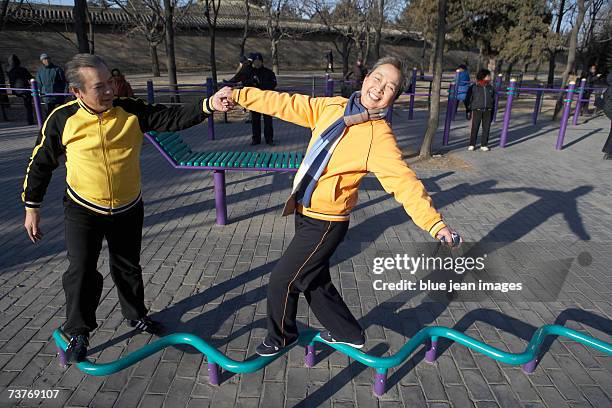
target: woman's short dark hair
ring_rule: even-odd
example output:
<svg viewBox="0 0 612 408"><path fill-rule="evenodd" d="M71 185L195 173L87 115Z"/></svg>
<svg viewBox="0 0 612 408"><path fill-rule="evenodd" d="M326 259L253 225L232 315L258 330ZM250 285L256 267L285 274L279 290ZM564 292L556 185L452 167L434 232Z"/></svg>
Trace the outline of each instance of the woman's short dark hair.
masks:
<svg viewBox="0 0 612 408"><path fill-rule="evenodd" d="M121 74L120 70L116 68L115 68L111 70L111 75L114 76L120 76Z"/></svg>
<svg viewBox="0 0 612 408"><path fill-rule="evenodd" d="M480 69L477 74L476 77L477 80L483 80L487 77L485 76L491 75L491 74L490 70L486 69L482 68L484 69Z"/></svg>
<svg viewBox="0 0 612 408"><path fill-rule="evenodd" d="M467 70L467 66L465 64L461 64L457 67L460 69Z"/></svg>

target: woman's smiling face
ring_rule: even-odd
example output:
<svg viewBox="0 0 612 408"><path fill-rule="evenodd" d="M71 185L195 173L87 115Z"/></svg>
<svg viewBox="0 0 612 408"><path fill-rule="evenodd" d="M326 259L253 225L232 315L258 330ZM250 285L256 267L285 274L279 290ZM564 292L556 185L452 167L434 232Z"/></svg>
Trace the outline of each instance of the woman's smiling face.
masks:
<svg viewBox="0 0 612 408"><path fill-rule="evenodd" d="M390 64L383 64L367 75L363 83L361 90L361 96L360 100L362 105L367 109L383 109L389 106L393 101L400 85L401 74L397 68Z"/></svg>

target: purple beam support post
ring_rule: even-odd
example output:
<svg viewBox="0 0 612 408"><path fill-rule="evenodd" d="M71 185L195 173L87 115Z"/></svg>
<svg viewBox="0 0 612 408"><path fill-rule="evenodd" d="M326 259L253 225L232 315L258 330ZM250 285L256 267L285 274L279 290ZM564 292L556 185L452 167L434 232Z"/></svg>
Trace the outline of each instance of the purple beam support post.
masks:
<svg viewBox="0 0 612 408"><path fill-rule="evenodd" d="M215 140L214 117L213 113L208 117L207 126L209 140ZM206 96L207 98L211 97L214 93L213 81L212 78L206 78Z"/></svg>
<svg viewBox="0 0 612 408"><path fill-rule="evenodd" d="M525 374L529 374L533 373L536 367L538 362L538 358L535 358L522 366L522 370Z"/></svg>
<svg viewBox="0 0 612 408"><path fill-rule="evenodd" d="M326 81L325 96L327 97L331 97L333 96L334 82L329 73L327 73L326 76Z"/></svg>
<svg viewBox="0 0 612 408"><path fill-rule="evenodd" d="M460 71L457 69L455 73L454 82L454 88L453 86L454 94L452 100L453 100L452 115L452 121L455 121L455 118L456 112L458 108L458 100L459 78Z"/></svg>
<svg viewBox="0 0 612 408"><path fill-rule="evenodd" d="M147 80L147 102L150 104L154 104L155 96L155 94L153 82L152 80Z"/></svg>
<svg viewBox="0 0 612 408"><path fill-rule="evenodd" d="M578 119L580 115L582 100L586 83L586 78L582 78L581 82L580 83L580 87L578 93L578 97L576 103L572 124L575 126L578 124Z"/></svg>
<svg viewBox="0 0 612 408"><path fill-rule="evenodd" d="M443 146L448 145L449 139L452 114L453 105L452 101L453 91L453 85L452 82L449 86L449 90L446 113L445 120L444 130L443 135Z"/></svg>
<svg viewBox="0 0 612 408"><path fill-rule="evenodd" d="M570 82L566 92L566 97L564 101L564 105L563 114L561 119L560 128L556 145L556 150L560 150L562 149L568 121L571 108L571 104L573 99L573 94L575 91L575 82Z"/></svg>
<svg viewBox="0 0 612 408"><path fill-rule="evenodd" d="M383 370L383 372L379 372L377 369L374 378L374 387L373 385L374 394L379 397L383 395L384 394L386 390L387 370Z"/></svg>
<svg viewBox="0 0 612 408"><path fill-rule="evenodd" d="M431 338L431 343L430 347L426 352L425 357L425 361L428 363L434 363L436 359L437 355L437 352L438 338L434 336L434 337Z"/></svg>
<svg viewBox="0 0 612 408"><path fill-rule="evenodd" d="M39 129L42 129L43 123L43 119L41 101L40 94L37 81L33 78L30 82L31 86L31 93L32 93L36 117Z"/></svg>
<svg viewBox="0 0 612 408"><path fill-rule="evenodd" d="M215 363L208 362L209 383L212 385L218 386L220 383L220 371L218 365Z"/></svg>
<svg viewBox="0 0 612 408"><path fill-rule="evenodd" d="M500 147L503 148L506 146L509 124L511 114L512 104L513 99L516 86L516 79L511 77L510 83L507 89L507 100L504 114L503 121L502 129L500 139Z"/></svg>
<svg viewBox="0 0 612 408"><path fill-rule="evenodd" d="M58 347L57 346L57 351L59 366L63 369L65 369L67 366L67 359L66 352L62 349Z"/></svg>
<svg viewBox="0 0 612 408"><path fill-rule="evenodd" d="M492 116L492 122L496 123L496 119L499 103L499 95L502 85L503 78L502 74L498 74L495 81L495 92L496 90L494 101L494 106Z"/></svg>
<svg viewBox="0 0 612 408"><path fill-rule="evenodd" d="M305 351L305 355L304 360L306 367L310 368L315 366L316 361L315 360L316 356L315 347L314 343L306 346Z"/></svg>
<svg viewBox="0 0 612 408"><path fill-rule="evenodd" d="M409 108L409 115L407 119L412 120L414 116L414 107L416 88L417 72L417 68L413 66L411 81L410 97Z"/></svg>
<svg viewBox="0 0 612 408"><path fill-rule="evenodd" d="M312 79L312 85L311 96L313 97L317 96L315 94L315 77L313 74Z"/></svg>
<svg viewBox="0 0 612 408"><path fill-rule="evenodd" d="M216 223L219 225L227 225L227 216L226 195L225 172L224 170L213 170L214 184L215 197L216 215Z"/></svg>
<svg viewBox="0 0 612 408"><path fill-rule="evenodd" d="M538 90L536 94L536 102L535 100L534 110L532 114L532 125L536 125L539 113L541 109L543 95L543 91L542 90Z"/></svg>

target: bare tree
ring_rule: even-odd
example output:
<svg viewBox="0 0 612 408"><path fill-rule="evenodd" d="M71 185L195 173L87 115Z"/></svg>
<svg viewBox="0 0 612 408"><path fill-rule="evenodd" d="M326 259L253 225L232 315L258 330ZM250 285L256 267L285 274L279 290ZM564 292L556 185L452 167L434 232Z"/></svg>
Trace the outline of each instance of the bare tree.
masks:
<svg viewBox="0 0 612 408"><path fill-rule="evenodd" d="M586 11L586 4L585 0L576 0L577 9L577 13L569 38L569 44L567 61L565 69L562 75L562 79L561 88L565 88L567 85L569 76L575 69L576 56L578 36L579 31L583 23ZM557 118L563 104L564 93L559 93L559 94L553 115L553 121Z"/></svg>
<svg viewBox="0 0 612 408"><path fill-rule="evenodd" d="M73 11L75 35L76 35L79 53L90 53L90 49L89 42L87 34L87 23L89 19L88 15L88 11L87 4L86 0L75 0L74 3Z"/></svg>
<svg viewBox="0 0 612 408"><path fill-rule="evenodd" d="M221 0L202 0L204 5L204 12L208 25L210 40L210 52L211 74L213 82L213 87L216 92L217 86L217 72L215 48L216 36L217 21L221 4Z"/></svg>
<svg viewBox="0 0 612 408"><path fill-rule="evenodd" d="M249 0L245 0L245 16L243 34L240 45L240 53L239 57L241 57L245 55L245 46L248 36L250 17L250 7Z"/></svg>

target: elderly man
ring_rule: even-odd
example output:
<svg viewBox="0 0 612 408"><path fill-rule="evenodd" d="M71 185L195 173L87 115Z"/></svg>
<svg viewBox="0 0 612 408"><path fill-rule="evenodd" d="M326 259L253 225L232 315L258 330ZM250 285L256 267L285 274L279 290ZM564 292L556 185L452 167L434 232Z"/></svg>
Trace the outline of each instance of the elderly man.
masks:
<svg viewBox="0 0 612 408"><path fill-rule="evenodd" d="M386 191L392 194L401 203L416 225L428 232L431 237L453 243L453 233L436 210L422 183L403 160L391 127L385 119L388 108L403 91L405 82L402 64L396 57L379 59L365 79L360 91L353 93L348 100L342 97L312 98L308 96L267 91L247 87L231 91L224 88L219 95L250 110L274 116L310 129L312 134L306 155L294 179L291 194L282 215L295 214L295 234L287 249L272 271L269 280L267 298L267 337L255 350L259 355L270 356L278 354L298 341L296 317L299 294L303 292L316 317L326 330L321 333L323 341L361 348L366 344L363 330L332 283L330 273L330 259L348 231L350 213L357 201L358 186L368 172L374 173Z"/></svg>
<svg viewBox="0 0 612 408"><path fill-rule="evenodd" d="M62 68L54 64L46 53L40 55L41 66L37 72L36 79L39 84L41 92L44 94L65 93L67 90L67 85L65 75ZM47 116L57 107L65 102L65 97L61 95L54 95L50 96L43 96L42 99L46 106L46 114Z"/></svg>
<svg viewBox="0 0 612 408"><path fill-rule="evenodd" d="M130 98L114 98L111 73L102 58L88 54L77 54L67 65L67 80L76 99L57 108L46 120L39 136L27 169L22 197L26 208L25 225L29 238L36 244L42 237L39 211L53 171L59 164L60 156L66 156L65 235L69 266L63 277L67 319L62 329L70 336L69 360L78 362L85 359L88 345L89 333L97 327L95 313L102 293L103 277L96 269L103 239L108 242L110 271L117 290L122 313L132 328L158 335L164 331L162 325L148 317L144 302L144 289L140 259L143 219L143 209L140 174L140 153L144 131L177 131L199 124L215 110L227 111L227 101L223 102L217 95L190 105L169 107L148 104L142 100Z"/></svg>

